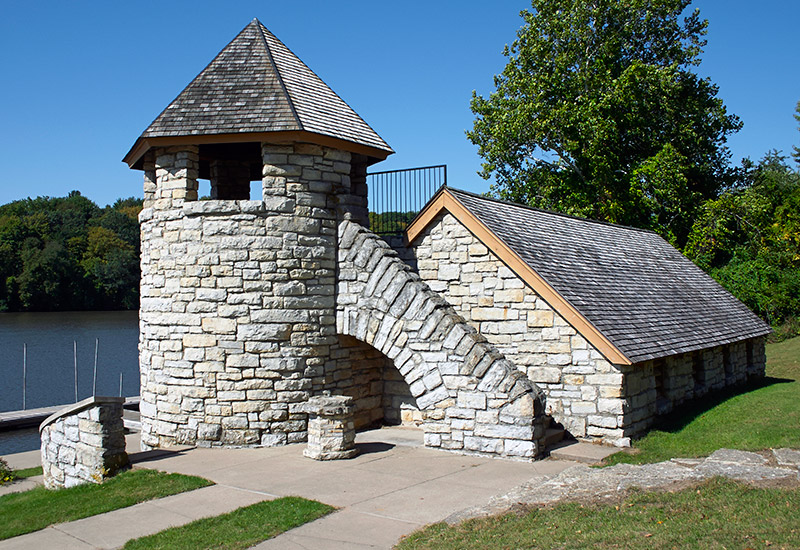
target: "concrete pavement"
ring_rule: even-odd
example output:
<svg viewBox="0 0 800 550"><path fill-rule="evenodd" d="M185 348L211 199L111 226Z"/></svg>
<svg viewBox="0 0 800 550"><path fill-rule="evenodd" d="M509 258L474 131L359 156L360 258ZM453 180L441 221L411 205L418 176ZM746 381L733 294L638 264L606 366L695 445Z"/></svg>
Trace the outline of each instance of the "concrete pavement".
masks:
<svg viewBox="0 0 800 550"><path fill-rule="evenodd" d="M216 482L215 486L48 528L42 531L0 542L0 550L12 548L117 548L127 540L202 517L215 515L262 500L291 494L317 500L340 508L336 512L258 545L259 549L326 548L390 548L403 536L427 524L439 521L463 509L481 505L523 483L536 479L548 479L576 463L550 460L528 463L465 456L421 447L421 431L404 428L384 428L358 434L356 442L362 454L350 460L319 462L301 456L305 443L271 448L243 449L179 449L171 452L131 453L134 466L201 476ZM15 458L17 467L30 466ZM129 449L139 443L131 437Z"/></svg>

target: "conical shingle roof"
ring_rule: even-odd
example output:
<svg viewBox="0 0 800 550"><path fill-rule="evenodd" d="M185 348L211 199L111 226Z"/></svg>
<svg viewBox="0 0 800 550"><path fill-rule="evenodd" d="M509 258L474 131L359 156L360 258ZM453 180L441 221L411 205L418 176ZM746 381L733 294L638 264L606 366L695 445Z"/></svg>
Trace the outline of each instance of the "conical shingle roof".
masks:
<svg viewBox="0 0 800 550"><path fill-rule="evenodd" d="M244 142L254 140L249 134L262 134L276 132L305 132L314 140L314 136L341 141L344 149L348 149L347 144L355 145L357 150L382 159L393 152L389 145L307 66L258 20L254 20L246 26L144 131L124 160L134 164L147 148L141 142L163 142L170 138L193 136L225 136L225 142L235 141L239 134Z"/></svg>

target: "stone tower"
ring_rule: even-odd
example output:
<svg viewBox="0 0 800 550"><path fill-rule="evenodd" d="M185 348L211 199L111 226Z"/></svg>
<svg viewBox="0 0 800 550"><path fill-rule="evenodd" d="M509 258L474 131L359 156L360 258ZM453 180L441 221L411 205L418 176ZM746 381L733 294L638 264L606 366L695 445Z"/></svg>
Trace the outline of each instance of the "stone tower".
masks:
<svg viewBox="0 0 800 550"><path fill-rule="evenodd" d="M140 329L142 448L178 445L278 445L307 439L307 416L300 405L325 389L355 395L362 426L390 417L400 420L400 403L413 408L431 446L528 458L539 453L541 401L537 390L477 335L378 238L368 231L366 168L394 152L361 118L257 19L247 25L147 128L124 159L132 168L144 171L144 209L140 217L142 235ZM198 178L211 180L210 200L198 200ZM262 200L250 201L250 181L261 181Z"/></svg>

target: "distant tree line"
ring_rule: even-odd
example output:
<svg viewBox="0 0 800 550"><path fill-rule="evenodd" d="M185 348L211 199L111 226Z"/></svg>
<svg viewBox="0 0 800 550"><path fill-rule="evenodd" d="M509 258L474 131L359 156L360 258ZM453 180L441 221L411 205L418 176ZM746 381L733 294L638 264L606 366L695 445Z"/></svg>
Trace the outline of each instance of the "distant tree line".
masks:
<svg viewBox="0 0 800 550"><path fill-rule="evenodd" d="M100 207L77 191L71 191L67 197L58 198L42 197L15 201L0 207L0 311L53 311L137 309L139 301L139 227L137 217L142 207L142 200L134 198L117 200L112 206Z"/></svg>
<svg viewBox="0 0 800 550"><path fill-rule="evenodd" d="M402 212L396 211L390 211L381 213L369 212L369 217L370 229L374 232L380 234L402 234L414 219L418 213L417 211Z"/></svg>

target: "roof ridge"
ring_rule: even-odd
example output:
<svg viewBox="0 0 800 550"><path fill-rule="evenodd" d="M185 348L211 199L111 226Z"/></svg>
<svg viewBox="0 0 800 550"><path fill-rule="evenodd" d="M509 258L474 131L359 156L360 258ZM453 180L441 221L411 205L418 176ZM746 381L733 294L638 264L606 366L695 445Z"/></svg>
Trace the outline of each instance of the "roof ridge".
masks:
<svg viewBox="0 0 800 550"><path fill-rule="evenodd" d="M285 97L290 108L293 116L300 130L304 129L303 123L297 111L292 98L288 91L277 63L276 63L269 44L263 31L269 32L271 36L280 42L278 38L266 28L267 27L256 18L254 18L253 22L257 23L259 32L270 62L273 68ZM287 46L281 42L285 47Z"/></svg>
<svg viewBox="0 0 800 550"><path fill-rule="evenodd" d="M259 22L262 29L267 31L274 39L284 46L289 53L296 59L315 77L340 101L368 128L373 132L388 149L394 152L391 147L364 118L323 79L319 75L319 74L302 60L299 56L264 25ZM270 50L270 59L273 59ZM294 112L294 106L292 103L292 108ZM283 83L282 78L280 83Z"/></svg>
<svg viewBox="0 0 800 550"><path fill-rule="evenodd" d="M493 197L489 197L476 193L448 186L444 186L450 191L465 194L476 198L529 210L545 214L549 214L574 220L609 226L612 227L642 232L651 234L661 237L655 231L648 229L641 228L599 220L592 219L550 210L534 207L527 205Z"/></svg>

